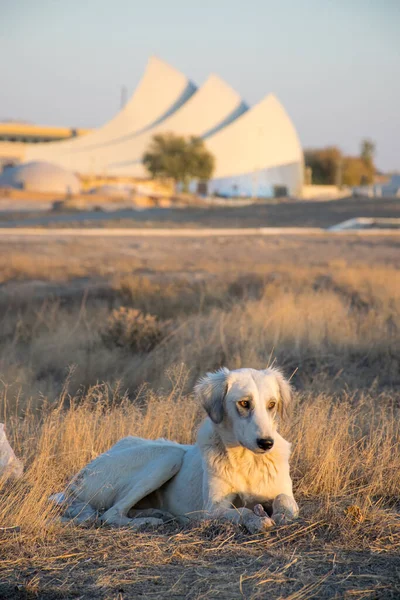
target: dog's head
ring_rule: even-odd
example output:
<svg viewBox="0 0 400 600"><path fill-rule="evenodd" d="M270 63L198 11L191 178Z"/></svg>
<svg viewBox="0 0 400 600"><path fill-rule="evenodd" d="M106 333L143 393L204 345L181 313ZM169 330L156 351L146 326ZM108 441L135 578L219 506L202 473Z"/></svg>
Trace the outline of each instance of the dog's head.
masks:
<svg viewBox="0 0 400 600"><path fill-rule="evenodd" d="M291 387L279 369L273 368L262 370L257 370L245 368L233 371L223 368L216 372L209 373L198 381L195 387L195 392L200 399L211 420L224 433L224 438L229 444L242 446L256 453L265 453L273 448L277 424L276 415L284 417L287 413L291 398Z"/></svg>

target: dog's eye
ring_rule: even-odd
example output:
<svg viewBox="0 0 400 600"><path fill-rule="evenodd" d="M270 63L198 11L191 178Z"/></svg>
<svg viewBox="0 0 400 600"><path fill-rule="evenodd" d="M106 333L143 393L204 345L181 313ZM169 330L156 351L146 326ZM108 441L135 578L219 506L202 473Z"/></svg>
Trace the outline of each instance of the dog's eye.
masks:
<svg viewBox="0 0 400 600"><path fill-rule="evenodd" d="M275 401L271 401L270 403L269 401L268 408L270 410L271 410L276 406L276 402Z"/></svg>
<svg viewBox="0 0 400 600"><path fill-rule="evenodd" d="M249 409L250 407L250 401L248 400L242 400L238 402L238 404L239 406L245 409Z"/></svg>

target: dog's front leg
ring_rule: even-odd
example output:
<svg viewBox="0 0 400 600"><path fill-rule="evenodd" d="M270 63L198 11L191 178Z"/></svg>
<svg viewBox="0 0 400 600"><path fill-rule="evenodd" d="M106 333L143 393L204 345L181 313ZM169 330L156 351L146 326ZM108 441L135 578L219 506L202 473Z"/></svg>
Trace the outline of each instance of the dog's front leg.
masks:
<svg viewBox="0 0 400 600"><path fill-rule="evenodd" d="M274 525L273 520L266 516L262 517L258 516L251 510L245 507L237 508L232 508L234 499L237 495L225 481L221 479L211 478L209 482L206 478L203 491L204 495L207 499L206 506L206 514L212 518L227 520L233 523L242 525L251 533L259 533L265 531Z"/></svg>
<svg viewBox="0 0 400 600"><path fill-rule="evenodd" d="M282 525L287 523L297 517L299 513L299 509L294 497L283 493L280 494L274 499L272 507L272 518L274 522L278 525Z"/></svg>

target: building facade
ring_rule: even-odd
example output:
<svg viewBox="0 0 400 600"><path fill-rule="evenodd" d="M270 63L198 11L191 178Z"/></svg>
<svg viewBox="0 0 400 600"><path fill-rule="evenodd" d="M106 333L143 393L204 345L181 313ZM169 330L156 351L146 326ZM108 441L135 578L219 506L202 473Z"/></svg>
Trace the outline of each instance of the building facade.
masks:
<svg viewBox="0 0 400 600"><path fill-rule="evenodd" d="M142 156L151 142L153 135L170 132L181 135L195 135L204 139L206 146L215 157L216 168L213 178L207 185L209 193L225 196L270 196L276 194L298 195L302 190L304 169L302 148L294 126L282 105L274 95L270 94L253 107L249 107L237 93L218 76L212 75L199 88L184 75L160 59L152 56L141 81L127 104L114 118L99 129L73 139L34 144L25 144L23 160L28 161L49 161L82 176L129 177L139 180L150 178L142 163Z"/></svg>

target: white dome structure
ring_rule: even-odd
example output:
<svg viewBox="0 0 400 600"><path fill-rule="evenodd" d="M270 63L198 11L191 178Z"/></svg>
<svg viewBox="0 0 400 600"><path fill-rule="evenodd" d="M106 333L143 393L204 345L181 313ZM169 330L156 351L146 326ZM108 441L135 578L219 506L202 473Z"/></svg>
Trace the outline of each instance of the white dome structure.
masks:
<svg viewBox="0 0 400 600"><path fill-rule="evenodd" d="M109 122L96 131L85 136L66 141L28 145L26 159L50 160L60 166L84 175L127 177L142 179L149 177L142 162L142 157L155 134L171 132L177 135L194 135L204 139L207 147L215 158L216 168L213 180L209 184L207 191L225 196L272 196L278 186L291 195L297 195L302 189L304 165L302 148L294 126L283 107L273 94L268 95L251 109L230 86L216 75L211 75L199 89L181 73L157 58L152 57L140 83L127 105Z"/></svg>
<svg viewBox="0 0 400 600"><path fill-rule="evenodd" d="M34 161L11 167L7 167L0 175L0 187L19 189L35 192L57 193L68 194L75 194L80 192L80 182L77 176L57 165L51 163L38 161Z"/></svg>

